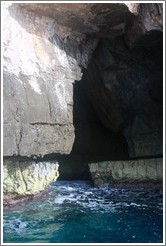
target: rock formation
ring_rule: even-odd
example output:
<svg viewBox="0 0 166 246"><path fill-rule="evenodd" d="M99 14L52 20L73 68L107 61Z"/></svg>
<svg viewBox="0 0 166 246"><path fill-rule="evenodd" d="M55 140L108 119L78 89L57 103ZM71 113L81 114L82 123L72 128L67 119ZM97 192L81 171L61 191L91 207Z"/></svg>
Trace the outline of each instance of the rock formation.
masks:
<svg viewBox="0 0 166 246"><path fill-rule="evenodd" d="M85 35L80 35L72 34L69 29L57 26L55 20L47 17L40 17L23 9L17 4L8 5L6 2L4 12L4 21L5 23L3 32L4 38L4 156L33 156L31 155L42 156L53 153L69 154L72 148L74 137L73 116L72 112L73 102L73 82L81 79L82 75L81 70L81 66L86 67L89 57L95 46L96 41L91 39L87 39Z"/></svg>
<svg viewBox="0 0 166 246"><path fill-rule="evenodd" d="M148 186L152 186L153 183L156 187L156 185L160 185L162 184L163 172L163 162L162 158L157 158L153 159L142 159L138 160L118 161L114 162L114 161L103 162L93 163L89 164L90 168L91 175L95 185L98 187L103 186L108 186L115 187L119 186L122 188L130 187L133 186L138 188L139 187L144 186L142 187Z"/></svg>
<svg viewBox="0 0 166 246"><path fill-rule="evenodd" d="M3 11L3 91L3 118L4 124L3 143L3 156L7 157L13 169L13 163L18 163L21 157L36 158L37 166L46 157L52 155L80 155L107 156L111 160L116 160L140 157L162 156L162 108L163 104L162 97L162 18L162 3L44 3L6 3L2 3ZM53 170L57 172L57 165ZM8 184L4 182L4 186Z"/></svg>
<svg viewBox="0 0 166 246"><path fill-rule="evenodd" d="M162 87L163 83L162 74L162 34L157 31L153 31L141 38L138 44L131 48L126 47L124 41L123 37L119 37L115 40L101 40L93 56L87 69L84 73L83 82L87 96L93 105L98 116L104 126L111 131L122 133L125 136L128 143L130 158L137 157L154 156L162 154L162 124L163 120L162 115L163 108L162 101Z"/></svg>
<svg viewBox="0 0 166 246"><path fill-rule="evenodd" d="M40 162L36 163L35 161L15 161L14 165L13 166L13 161L9 159L10 160L5 160L3 165L4 183L4 194L7 195L12 195L21 196L37 194L47 188L50 183L56 181L59 175L58 170L58 163L50 162Z"/></svg>

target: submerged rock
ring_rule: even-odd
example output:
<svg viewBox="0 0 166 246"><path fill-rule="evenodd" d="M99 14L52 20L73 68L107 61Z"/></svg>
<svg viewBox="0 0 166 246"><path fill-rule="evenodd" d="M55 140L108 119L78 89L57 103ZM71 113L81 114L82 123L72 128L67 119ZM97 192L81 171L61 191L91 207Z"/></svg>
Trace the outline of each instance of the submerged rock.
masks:
<svg viewBox="0 0 166 246"><path fill-rule="evenodd" d="M4 194L10 196L19 197L27 195L33 195L38 193L48 188L49 184L57 180L58 176L59 176L58 167L59 166L57 162L48 162L22 161L14 161L9 159L5 159L7 160L4 160L3 171L3 188Z"/></svg>
<svg viewBox="0 0 166 246"><path fill-rule="evenodd" d="M138 160L116 161L109 161L89 164L90 172L95 186L99 187L105 185L113 187L119 186L124 187L127 185L136 187L141 186L151 185L157 183L161 184L162 183L163 175L163 159L161 158L156 158L154 159L142 159Z"/></svg>

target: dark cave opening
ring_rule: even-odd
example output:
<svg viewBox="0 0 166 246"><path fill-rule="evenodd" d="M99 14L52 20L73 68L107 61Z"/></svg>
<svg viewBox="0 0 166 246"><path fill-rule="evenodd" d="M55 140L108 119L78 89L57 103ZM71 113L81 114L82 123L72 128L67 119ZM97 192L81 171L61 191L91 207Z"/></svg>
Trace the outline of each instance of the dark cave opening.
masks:
<svg viewBox="0 0 166 246"><path fill-rule="evenodd" d="M86 70L83 71L83 77L81 81L76 82L73 86L73 120L75 131L75 139L72 151L69 155L64 157L59 168L61 174L59 179L90 179L90 175L88 165L90 163L110 160L124 160L155 157L162 157L162 133L163 135L162 124L163 119L162 112L162 106L163 100L162 96L163 90L162 69L162 56L163 52L162 47L162 32L158 31L151 31L144 35L130 48L125 44L125 40L123 36L119 37L115 40L101 39ZM132 143L130 143L130 136L124 135L124 129L133 124L136 118L143 121L139 126L138 133L132 136ZM134 156L130 156L133 146L138 149ZM143 145L145 149L139 154L139 150ZM136 131L131 128L131 131Z"/></svg>
<svg viewBox="0 0 166 246"><path fill-rule="evenodd" d="M89 63L88 68L83 70L83 78L73 84L73 123L75 130L75 139L71 153L65 155L52 153L40 158L37 156L33 156L29 159L19 156L15 159L21 160L24 159L36 161L53 160L59 161L59 180L91 180L88 164L96 162L137 159L141 158L162 157L163 115L163 97L162 61L163 57L162 44L162 33L158 31L151 31L139 39L132 48L127 47L124 42L124 37L119 37L115 40L105 39L101 39ZM135 145L138 149L144 147L143 155L130 156L130 149ZM128 125L132 126L128 129L129 135L124 135L124 130ZM137 125L133 127L135 116L138 121Z"/></svg>
<svg viewBox="0 0 166 246"><path fill-rule="evenodd" d="M91 179L88 164L94 162L104 161L111 160L124 160L129 158L128 151L128 145L125 138L121 132L114 132L109 129L105 128L97 115L93 106L87 95L87 88L83 78L81 81L77 82L73 85L73 122L75 130L75 140L73 145L72 152L68 155L59 157L60 163L59 169L60 175L59 180L67 180L80 179L87 180Z"/></svg>
<svg viewBox="0 0 166 246"><path fill-rule="evenodd" d="M68 179L90 179L90 175L88 165L89 163L94 162L110 160L128 159L128 146L126 141L122 134L111 131L103 126L94 109L91 103L88 98L86 90L89 90L84 83L84 78L82 80L74 84L73 95L74 95L73 102L74 102L73 109L73 118L75 130L75 139L72 151L70 155L66 156L61 159L59 169L60 175L59 179L65 180Z"/></svg>
<svg viewBox="0 0 166 246"><path fill-rule="evenodd" d="M152 31L147 34L142 36L134 45L132 48L126 46L124 37L117 37L116 40L105 39L101 39L89 63L88 68L83 70L83 78L73 84L73 123L75 130L75 139L71 153L67 155L55 154L54 153L46 155L42 158L32 156L31 159L37 162L44 160L57 160L59 163L59 180L91 180L88 164L96 162L137 159L141 158L162 157L162 142L163 102L162 57L163 53L162 46L162 33L158 31ZM142 124L137 124L139 128L134 129L135 132L130 143L129 136L124 134L125 127L133 124L135 118L143 120ZM131 145L138 145L138 150L141 143L144 147L145 142L145 148L144 155L140 155L130 156L130 151ZM134 130L130 127L129 134ZM18 157L19 161L23 158Z"/></svg>
<svg viewBox="0 0 166 246"><path fill-rule="evenodd" d="M128 148L125 139L121 133L112 131L104 126L103 125L100 119L96 113L91 101L89 100L88 93L89 87L88 89L87 85L84 80L84 75L82 80L74 84L74 95L73 102L74 100L73 111L73 118L75 130L75 139L73 147L71 154L87 156L100 157L98 158L103 160L108 158L112 160L123 159L128 158Z"/></svg>

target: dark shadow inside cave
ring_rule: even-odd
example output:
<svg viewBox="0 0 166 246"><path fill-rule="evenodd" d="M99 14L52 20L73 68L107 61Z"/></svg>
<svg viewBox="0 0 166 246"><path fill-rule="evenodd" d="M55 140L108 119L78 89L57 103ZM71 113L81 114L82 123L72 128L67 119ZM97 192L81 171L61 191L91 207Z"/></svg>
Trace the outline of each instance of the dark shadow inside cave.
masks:
<svg viewBox="0 0 166 246"><path fill-rule="evenodd" d="M59 171L60 175L58 180L91 180L88 164L95 162L117 160L124 160L142 158L158 157L162 156L161 145L162 147L163 125L163 106L163 98L162 57L163 53L162 46L162 33L158 31L151 31L139 39L132 48L124 46L124 37L117 38L116 42L108 39L100 40L99 44L96 49L87 69L83 71L83 76L81 81L77 81L73 86L73 120L75 131L75 139L71 153L69 155L53 154L46 155L42 158L36 157L32 157L36 162L46 160L59 161ZM143 156L137 156L131 157L129 153L129 144L123 130L127 125L133 123L135 117L144 121L144 125L138 125L133 140L141 140L141 144L146 144L144 148L154 148L153 153L149 155L149 152ZM110 129L117 126L119 120L117 112L118 108L125 123L120 125L119 130L114 130ZM116 75L117 80L113 80L112 75ZM107 83L104 82L105 77ZM113 92L109 88L113 90Z"/></svg>
<svg viewBox="0 0 166 246"><path fill-rule="evenodd" d="M84 82L84 76L81 81L74 83L74 95L73 102L74 100L73 111L73 118L75 130L75 140L71 154L72 155L77 155L86 156L90 158L98 159L103 161L108 159L111 160L124 159L128 158L128 148L125 139L121 133L114 132L104 127L101 121L97 115L93 106L87 95L87 91L90 90Z"/></svg>
<svg viewBox="0 0 166 246"><path fill-rule="evenodd" d="M158 157L162 156L163 120L163 82L162 73L163 69L162 64L163 60L162 39L162 32L158 31L151 31L139 39L132 48L126 46L124 37L119 37L115 40L105 39L101 39L89 63L88 68L83 71L83 76L81 81L77 81L73 86L73 122L75 130L75 139L71 153L69 155L53 154L46 155L42 158L36 157L35 161L50 160L57 160L59 163L59 180L91 180L88 164L95 162L117 160L126 160L130 159ZM145 147L144 155L131 157L129 150L131 146L124 132L125 127L133 124L135 118L142 120L141 124L137 124L133 139L140 149L139 143ZM119 123L119 115L117 112L121 114L122 124ZM119 124L119 128L114 129Z"/></svg>
<svg viewBox="0 0 166 246"><path fill-rule="evenodd" d="M73 103L74 101L73 110L73 119L75 131L75 139L73 147L71 154L62 158L60 168L59 166L60 175L59 179L63 180L72 179L90 179L90 175L89 171L88 164L94 162L112 160L128 159L128 146L126 141L122 133L115 132L111 131L103 126L100 120L95 111L91 102L88 98L87 93L88 88L84 82L84 77L82 80L74 84L73 92Z"/></svg>
<svg viewBox="0 0 166 246"><path fill-rule="evenodd" d="M132 48L127 47L124 42L124 37L118 37L117 40L111 41L109 39L101 40L93 55L87 70L83 70L83 77L81 81L77 82L73 85L73 119L75 131L75 140L71 154L64 157L59 168L61 174L59 179L90 179L88 164L92 162L146 158L157 157L162 156L161 145L162 147L162 125L163 119L162 114L163 94L162 63L162 32L158 31L151 31L139 38ZM144 122L133 136L133 144L137 144L138 151L145 143L145 149L142 156L136 155L131 157L129 153L129 142L124 134L124 130L129 124L133 124L135 119L140 119ZM111 111L113 121L115 128L118 121L117 108L121 114L123 121L118 130L111 130L111 123L109 127ZM109 86L114 91L114 95L105 85L104 78L105 74ZM111 80L112 73L116 75L117 81ZM102 110L106 113L99 115ZM105 59L101 57L106 54ZM113 65L110 65L113 59ZM97 110L100 106L100 112ZM106 110L108 106L108 115Z"/></svg>

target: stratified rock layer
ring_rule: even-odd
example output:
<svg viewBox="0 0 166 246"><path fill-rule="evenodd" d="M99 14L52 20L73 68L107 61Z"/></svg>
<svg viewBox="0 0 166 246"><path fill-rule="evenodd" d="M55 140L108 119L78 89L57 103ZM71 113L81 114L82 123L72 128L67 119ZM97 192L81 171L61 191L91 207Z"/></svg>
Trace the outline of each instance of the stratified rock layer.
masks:
<svg viewBox="0 0 166 246"><path fill-rule="evenodd" d="M5 195L19 197L27 195L33 195L38 193L48 188L49 184L52 182L56 181L59 175L58 170L58 166L59 166L57 162L45 162L23 161L15 161L14 165L12 160L6 159L8 160L4 160L3 171L3 190Z"/></svg>
<svg viewBox="0 0 166 246"><path fill-rule="evenodd" d="M161 158L158 158L154 159L142 159L138 160L118 161L112 161L95 163L89 164L91 176L95 186L99 187L104 185L112 187L120 186L125 187L125 185L131 185L137 188L139 184L140 185L143 186L152 182L153 183L161 183L163 179L163 159Z"/></svg>

